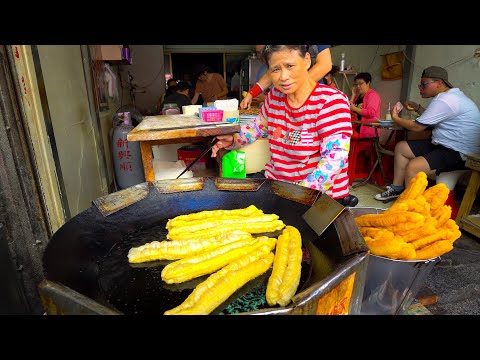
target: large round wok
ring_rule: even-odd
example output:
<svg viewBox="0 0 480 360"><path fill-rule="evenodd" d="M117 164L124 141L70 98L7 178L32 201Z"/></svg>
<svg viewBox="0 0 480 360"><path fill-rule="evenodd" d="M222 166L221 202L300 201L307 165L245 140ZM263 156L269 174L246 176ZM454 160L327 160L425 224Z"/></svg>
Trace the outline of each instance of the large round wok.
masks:
<svg viewBox="0 0 480 360"><path fill-rule="evenodd" d="M330 241L322 240L307 224L302 216L321 194L317 191L282 182L263 179L249 179L195 178L187 179L156 181L154 186L149 186L147 196L142 200L107 216L102 215L97 206L93 205L67 222L51 238L43 257L46 279L63 285L109 308L127 314L159 314L180 304L204 277L179 284L169 285L161 280L160 272L169 261L159 261L140 264L128 264L127 254L129 249L153 241L166 239L166 222L175 216L204 210L244 208L252 204L267 213L275 213L288 225L296 226L302 234L303 247L302 274L297 294L323 279L345 260L338 244L337 232L332 225L321 237L334 239ZM270 271L247 284L215 310L214 314L227 314L259 311L270 307L265 303L265 288Z"/></svg>

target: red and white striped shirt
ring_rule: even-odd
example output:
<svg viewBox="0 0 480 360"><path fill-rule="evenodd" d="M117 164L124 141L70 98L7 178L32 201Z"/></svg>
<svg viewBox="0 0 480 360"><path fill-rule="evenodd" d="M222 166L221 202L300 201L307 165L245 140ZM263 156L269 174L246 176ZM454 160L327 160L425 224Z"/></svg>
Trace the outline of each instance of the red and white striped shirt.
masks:
<svg viewBox="0 0 480 360"><path fill-rule="evenodd" d="M292 108L288 103L286 95L274 88L268 93L260 114L268 121L268 133L271 155L271 159L266 165L265 174L267 178L290 182L320 190L335 199L344 197L349 194L348 185L348 155L352 130L350 110L350 105L347 97L343 92L322 84L317 84L303 105L298 108Z"/></svg>

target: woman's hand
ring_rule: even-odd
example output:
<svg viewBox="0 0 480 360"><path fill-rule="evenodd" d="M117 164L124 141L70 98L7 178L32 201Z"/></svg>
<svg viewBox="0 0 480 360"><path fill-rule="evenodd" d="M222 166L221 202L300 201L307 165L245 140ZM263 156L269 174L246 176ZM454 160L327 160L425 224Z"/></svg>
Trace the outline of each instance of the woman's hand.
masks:
<svg viewBox="0 0 480 360"><path fill-rule="evenodd" d="M352 91L351 101L352 101L356 98L358 94L357 93L357 88L355 85L353 86L351 91Z"/></svg>
<svg viewBox="0 0 480 360"><path fill-rule="evenodd" d="M399 107L395 106L390 109L390 113L392 117L392 120L394 116L398 116L399 110L398 112L398 108Z"/></svg>
<svg viewBox="0 0 480 360"><path fill-rule="evenodd" d="M212 157L216 157L218 151L222 148L228 147L232 145L234 141L234 136L232 135L222 135L215 137L219 140L212 148Z"/></svg>
<svg viewBox="0 0 480 360"><path fill-rule="evenodd" d="M249 93L247 93L247 94L243 99L240 104L240 109L250 109L251 105L251 103L253 99L252 95Z"/></svg>

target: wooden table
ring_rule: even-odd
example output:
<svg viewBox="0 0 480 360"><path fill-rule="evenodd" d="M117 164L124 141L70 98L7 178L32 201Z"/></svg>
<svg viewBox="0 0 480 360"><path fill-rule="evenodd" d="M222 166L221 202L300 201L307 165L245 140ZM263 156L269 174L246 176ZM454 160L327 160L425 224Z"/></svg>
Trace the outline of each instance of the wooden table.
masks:
<svg viewBox="0 0 480 360"><path fill-rule="evenodd" d="M461 204L457 214L456 221L460 228L467 231L475 236L480 238L480 216L474 214L470 215L471 209L475 200L480 184L480 154L474 154L470 155L466 155L467 158L465 166L473 170L466 190L463 196Z"/></svg>
<svg viewBox="0 0 480 360"><path fill-rule="evenodd" d="M193 115L187 115L177 114L175 115L168 115L148 116L144 118L140 124L127 134L127 141L139 141L146 181L151 183L155 178L152 161L152 146L177 143L208 141L209 137L234 133L240 131L240 126L233 124L221 122L215 123L208 123Z"/></svg>

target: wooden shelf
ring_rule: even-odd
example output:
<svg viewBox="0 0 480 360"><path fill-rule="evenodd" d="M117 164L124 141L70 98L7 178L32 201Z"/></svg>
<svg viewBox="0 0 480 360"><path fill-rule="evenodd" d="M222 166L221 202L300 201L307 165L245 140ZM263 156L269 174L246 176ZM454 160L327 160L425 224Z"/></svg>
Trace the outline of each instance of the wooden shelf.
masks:
<svg viewBox="0 0 480 360"><path fill-rule="evenodd" d="M356 76L357 72L353 70L345 70L343 71L336 72L342 76L342 81L341 88L339 85L335 76L333 78L336 85L338 89L349 95L350 93L351 86L349 81L348 76ZM347 87L345 90L345 85L347 85Z"/></svg>

